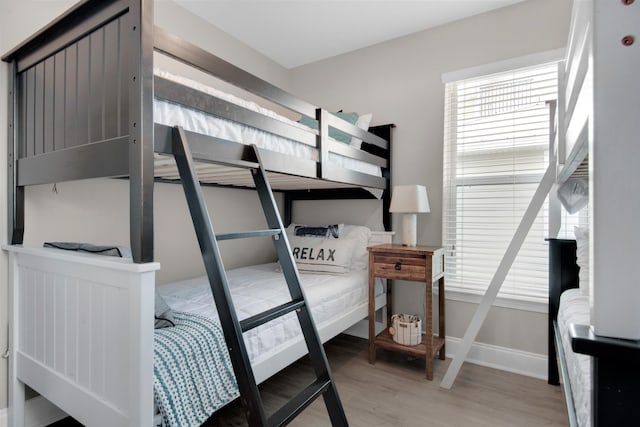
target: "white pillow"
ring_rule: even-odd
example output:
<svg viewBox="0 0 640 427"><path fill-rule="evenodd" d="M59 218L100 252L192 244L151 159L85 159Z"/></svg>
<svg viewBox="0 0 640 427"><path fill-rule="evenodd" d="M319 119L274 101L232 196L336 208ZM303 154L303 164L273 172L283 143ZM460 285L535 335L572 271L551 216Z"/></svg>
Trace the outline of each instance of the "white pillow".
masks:
<svg viewBox="0 0 640 427"><path fill-rule="evenodd" d="M329 239L314 237L289 236L289 241L294 259L300 272L345 273L350 271L352 259L352 254L356 241L352 239Z"/></svg>
<svg viewBox="0 0 640 427"><path fill-rule="evenodd" d="M367 113L369 114L360 115L355 125L359 128L366 131L368 130L370 123L372 119L372 113ZM353 137L351 139L351 145L355 148L360 149L363 140Z"/></svg>
<svg viewBox="0 0 640 427"><path fill-rule="evenodd" d="M353 239L357 242L353 250L351 265L352 270L364 270L368 268L368 253L367 248L369 240L371 236L371 231L368 227L351 225L345 225L342 231L341 238L348 239Z"/></svg>
<svg viewBox="0 0 640 427"><path fill-rule="evenodd" d="M574 232L576 239L577 248L576 253L576 262L579 267L579 287L585 297L589 295L589 229L585 227L574 227Z"/></svg>

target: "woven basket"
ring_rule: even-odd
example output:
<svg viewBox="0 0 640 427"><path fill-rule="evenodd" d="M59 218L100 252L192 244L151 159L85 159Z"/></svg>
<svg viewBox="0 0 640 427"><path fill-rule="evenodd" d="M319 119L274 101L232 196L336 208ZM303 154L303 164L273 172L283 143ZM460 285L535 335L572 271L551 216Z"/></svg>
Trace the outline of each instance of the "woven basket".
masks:
<svg viewBox="0 0 640 427"><path fill-rule="evenodd" d="M412 346L420 344L422 341L422 335L421 320L417 315L399 314L394 314L391 319L392 326L389 328L389 332L392 336L394 342L404 345Z"/></svg>

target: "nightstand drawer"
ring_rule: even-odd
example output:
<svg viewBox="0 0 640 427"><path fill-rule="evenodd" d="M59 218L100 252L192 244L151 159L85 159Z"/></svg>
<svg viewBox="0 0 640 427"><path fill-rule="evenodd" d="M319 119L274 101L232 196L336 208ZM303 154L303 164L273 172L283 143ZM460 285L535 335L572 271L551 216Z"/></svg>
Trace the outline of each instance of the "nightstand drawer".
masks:
<svg viewBox="0 0 640 427"><path fill-rule="evenodd" d="M422 256L406 256L390 254L374 254L374 275L388 278L389 279L399 279L423 281L426 277L426 257Z"/></svg>

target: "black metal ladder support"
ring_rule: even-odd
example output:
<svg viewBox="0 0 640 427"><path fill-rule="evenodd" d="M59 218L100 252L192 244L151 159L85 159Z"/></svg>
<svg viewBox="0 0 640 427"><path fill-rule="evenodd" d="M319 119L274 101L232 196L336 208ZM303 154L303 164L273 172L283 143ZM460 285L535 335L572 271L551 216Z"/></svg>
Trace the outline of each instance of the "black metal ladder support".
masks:
<svg viewBox="0 0 640 427"><path fill-rule="evenodd" d="M250 169L269 229L222 235L215 235L194 166L194 159L188 145L185 133L180 126L173 129L172 148L201 251L240 393L240 397L250 427L267 426L281 426L289 423L319 396L323 396L332 426L349 426L332 376L323 347L301 288L298 274L267 176L259 157L258 149L254 145L249 159L230 159L226 164ZM246 331L293 311L296 311L317 379L269 417L266 416L242 335ZM291 301L246 319L238 321L229 290L228 283L217 241L238 238L256 237L271 235L291 297Z"/></svg>

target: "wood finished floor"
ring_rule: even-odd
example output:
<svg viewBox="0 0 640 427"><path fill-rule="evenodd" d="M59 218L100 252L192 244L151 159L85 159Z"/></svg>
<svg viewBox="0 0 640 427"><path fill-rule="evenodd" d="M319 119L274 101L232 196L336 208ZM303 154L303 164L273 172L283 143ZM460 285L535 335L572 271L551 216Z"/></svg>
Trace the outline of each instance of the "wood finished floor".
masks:
<svg viewBox="0 0 640 427"><path fill-rule="evenodd" d="M326 347L332 371L351 427L390 426L398 427L445 426L509 426L568 426L564 397L559 387L550 386L544 381L466 363L463 366L451 390L441 389L439 385L450 361L434 360L434 382L424 379L424 360L408 360L407 357L379 350L377 364L367 364L367 340L341 335L328 343ZM275 411L292 395L314 379L307 359L302 359L261 385L262 396L268 413ZM240 402L233 402L203 425L207 427L245 426L246 422ZM309 427L330 425L323 401L319 399L289 425ZM55 424L56 427L77 426L68 420Z"/></svg>

